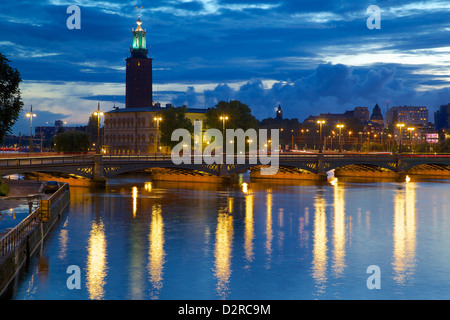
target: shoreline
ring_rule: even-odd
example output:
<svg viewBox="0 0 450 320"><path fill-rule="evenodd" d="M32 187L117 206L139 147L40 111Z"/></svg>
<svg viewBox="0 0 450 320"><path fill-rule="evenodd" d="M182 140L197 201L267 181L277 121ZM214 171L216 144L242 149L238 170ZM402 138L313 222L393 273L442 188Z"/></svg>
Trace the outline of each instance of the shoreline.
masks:
<svg viewBox="0 0 450 320"><path fill-rule="evenodd" d="M41 181L20 180L16 180L2 179L2 183L7 184L10 188L9 194L4 197L0 197L0 211L7 210L18 207L18 206L28 204L27 200L15 199L8 200L11 198L18 197L25 197L29 195L40 195L44 196L43 189L43 182Z"/></svg>

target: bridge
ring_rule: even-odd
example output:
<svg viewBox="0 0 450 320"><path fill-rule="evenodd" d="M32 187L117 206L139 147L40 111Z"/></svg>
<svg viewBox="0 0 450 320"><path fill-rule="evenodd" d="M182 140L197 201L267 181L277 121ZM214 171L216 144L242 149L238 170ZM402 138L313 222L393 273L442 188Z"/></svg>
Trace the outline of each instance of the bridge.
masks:
<svg viewBox="0 0 450 320"><path fill-rule="evenodd" d="M154 154L152 155L124 155L120 156L106 155L65 155L0 158L0 176L15 174L35 172L61 173L70 174L99 181L105 181L109 178L119 174L155 168L191 170L217 176L229 176L262 166L259 159L254 163L250 164L248 154L242 158L236 157L234 163L221 165L204 163L196 164L192 158L191 164L174 164L169 154ZM369 168L376 168L395 173L404 173L419 166L425 165L450 174L450 155L412 154L362 154L354 153L330 154L306 153L298 154L293 153L289 154L279 154L279 169L286 168L316 174L324 174L330 170L348 167L353 168L350 170ZM240 164L238 160L245 163Z"/></svg>

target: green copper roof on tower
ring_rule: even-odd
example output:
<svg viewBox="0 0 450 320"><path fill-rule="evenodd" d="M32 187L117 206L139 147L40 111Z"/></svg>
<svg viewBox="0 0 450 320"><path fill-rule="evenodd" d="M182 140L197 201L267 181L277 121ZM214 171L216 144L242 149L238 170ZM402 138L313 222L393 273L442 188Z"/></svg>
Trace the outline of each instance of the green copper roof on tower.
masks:
<svg viewBox="0 0 450 320"><path fill-rule="evenodd" d="M136 20L137 26L137 28L132 30L133 38L132 46L130 49L130 51L133 57L146 57L148 50L146 44L146 34L147 32L141 27L142 21L141 22L140 17L139 15L137 22Z"/></svg>

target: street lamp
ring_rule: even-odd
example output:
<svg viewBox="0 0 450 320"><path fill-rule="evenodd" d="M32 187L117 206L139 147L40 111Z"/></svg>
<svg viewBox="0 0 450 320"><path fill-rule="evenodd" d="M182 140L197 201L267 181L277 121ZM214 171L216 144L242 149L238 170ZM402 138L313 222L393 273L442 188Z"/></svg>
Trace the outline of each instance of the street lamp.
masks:
<svg viewBox="0 0 450 320"><path fill-rule="evenodd" d="M339 128L339 152L342 153L341 135L341 131L344 126L343 124L339 124L338 123L337 128Z"/></svg>
<svg viewBox="0 0 450 320"><path fill-rule="evenodd" d="M399 134L400 134L399 152L400 153L401 153L402 145L402 132L401 132L403 127L406 125L402 123L398 123L397 126L399 128L400 132Z"/></svg>
<svg viewBox="0 0 450 320"><path fill-rule="evenodd" d="M320 153L324 152L322 150L322 127L325 123L325 120L319 120L318 119L317 124L319 124L319 130L320 134L319 135L319 153Z"/></svg>
<svg viewBox="0 0 450 320"><path fill-rule="evenodd" d="M93 115L97 117L97 137L96 150L96 154L100 154L101 149L100 146L100 117L104 115L102 111L100 111L100 105L98 102L98 110L93 113Z"/></svg>
<svg viewBox="0 0 450 320"><path fill-rule="evenodd" d="M353 148L354 150L353 141L351 135L352 135L352 131L349 131L348 134L348 142L350 145L353 151ZM345 137L344 140L345 142Z"/></svg>
<svg viewBox="0 0 450 320"><path fill-rule="evenodd" d="M225 123L228 119L228 116L224 116L226 115L222 116L221 115L220 120L222 120L223 124L223 130L222 134L224 135L225 131L224 133L225 127Z"/></svg>
<svg viewBox="0 0 450 320"><path fill-rule="evenodd" d="M31 104L30 108L30 112L25 115L29 118L30 118L30 148L29 148L31 153L33 149L33 142L32 125L32 121L33 117L36 117L36 115L37 114L33 113L32 106Z"/></svg>
<svg viewBox="0 0 450 320"><path fill-rule="evenodd" d="M294 131L292 128L291 133L291 147L292 145L291 150L294 150Z"/></svg>
<svg viewBox="0 0 450 320"><path fill-rule="evenodd" d="M154 121L158 122L157 123L157 152L160 152L160 145L159 147L160 142L159 127L159 122L163 119L160 117L154 117Z"/></svg>
<svg viewBox="0 0 450 320"><path fill-rule="evenodd" d="M410 152L412 152L412 131L416 130L415 129L414 127L408 127L407 129L409 132L410 148Z"/></svg>
<svg viewBox="0 0 450 320"><path fill-rule="evenodd" d="M221 152L225 153L226 152L225 147L225 122L228 120L228 116L224 115L220 117L220 120L222 120L223 127L222 125L223 130L222 132L223 138L223 151Z"/></svg>

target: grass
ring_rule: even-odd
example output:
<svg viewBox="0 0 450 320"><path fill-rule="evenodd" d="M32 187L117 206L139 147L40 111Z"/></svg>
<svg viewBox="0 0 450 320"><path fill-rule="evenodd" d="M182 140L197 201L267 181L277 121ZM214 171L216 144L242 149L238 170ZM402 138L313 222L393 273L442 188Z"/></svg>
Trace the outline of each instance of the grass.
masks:
<svg viewBox="0 0 450 320"><path fill-rule="evenodd" d="M0 181L0 196L7 196L8 194L10 189L8 185L5 184Z"/></svg>

